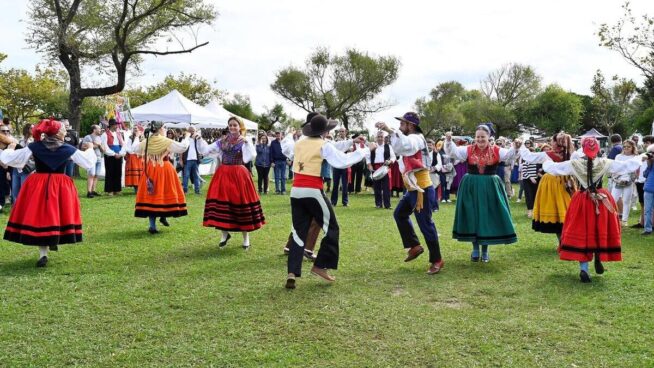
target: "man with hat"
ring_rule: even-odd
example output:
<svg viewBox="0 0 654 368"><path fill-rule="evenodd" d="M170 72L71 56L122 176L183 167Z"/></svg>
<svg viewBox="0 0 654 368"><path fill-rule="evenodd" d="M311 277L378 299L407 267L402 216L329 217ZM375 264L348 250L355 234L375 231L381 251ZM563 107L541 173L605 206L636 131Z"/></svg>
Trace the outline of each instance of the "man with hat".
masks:
<svg viewBox="0 0 654 368"><path fill-rule="evenodd" d="M346 168L361 161L369 152L368 148L356 145L357 149L353 152L346 154L324 139L325 135L338 124L333 120L328 121L324 116L317 114L310 119L309 123L305 123L302 129L303 138L295 142L291 133L283 141L284 151L293 150L293 170L295 174L291 191L292 233L293 239L288 258L288 275L285 287L294 290L296 277L300 277L305 243L312 221L317 222L322 228L325 233L321 246L311 271L314 274L328 281L332 282L336 279L328 273L328 269L337 269L339 256L339 227L331 203L326 197L323 191L323 182L321 176L321 168L323 160L327 160L330 165L337 168ZM364 140L360 139L354 143L360 143Z"/></svg>
<svg viewBox="0 0 654 368"><path fill-rule="evenodd" d="M118 124L116 120L112 118L108 122L108 127L105 132L101 135L101 144L104 155L105 173L105 191L111 195L116 195L122 191L122 173L123 157L127 151L123 141L123 135L121 131L118 131Z"/></svg>
<svg viewBox="0 0 654 368"><path fill-rule="evenodd" d="M444 263L441 256L438 235L432 217L435 198L435 191L430 178L428 169L431 165L431 158L428 152L426 141L419 126L421 122L416 112L407 112L401 117L396 117L400 122L399 130L392 129L383 122L378 122L375 127L390 134L390 143L395 152L403 157L399 160L400 171L405 179L405 186L407 190L395 209L394 215L402 240L404 248L409 251L405 262L413 260L424 252L410 219L411 212L413 212L423 235L429 251L429 258L430 266L427 273L432 275L440 272ZM412 173L411 177L415 177L415 183L407 183L407 173Z"/></svg>
<svg viewBox="0 0 654 368"><path fill-rule="evenodd" d="M377 147L371 150L370 157L367 158L368 171L374 172L384 166L388 167L391 163L395 162L396 158L395 153L389 143L384 142L385 133L383 131L379 131L376 136ZM373 187L376 208L382 208L391 209L390 198L390 170L381 178L374 178Z"/></svg>

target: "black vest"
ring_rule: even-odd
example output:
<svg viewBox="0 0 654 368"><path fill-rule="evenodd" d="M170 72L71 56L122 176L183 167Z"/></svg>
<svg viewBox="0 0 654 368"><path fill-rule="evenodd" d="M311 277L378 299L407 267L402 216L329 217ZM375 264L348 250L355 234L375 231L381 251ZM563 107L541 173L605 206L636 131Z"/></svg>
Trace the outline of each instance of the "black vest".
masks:
<svg viewBox="0 0 654 368"><path fill-rule="evenodd" d="M384 151L383 156L384 162L390 160L390 148L389 144L384 144ZM374 161L376 157L376 147L375 149L371 151L371 162L372 164L376 163Z"/></svg>

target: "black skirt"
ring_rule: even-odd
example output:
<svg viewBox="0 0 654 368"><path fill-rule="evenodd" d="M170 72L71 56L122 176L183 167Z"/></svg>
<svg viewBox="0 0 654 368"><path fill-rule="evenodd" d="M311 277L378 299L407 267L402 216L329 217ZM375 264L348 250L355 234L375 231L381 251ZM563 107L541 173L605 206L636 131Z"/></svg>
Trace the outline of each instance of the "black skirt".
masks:
<svg viewBox="0 0 654 368"><path fill-rule="evenodd" d="M104 156L105 172L105 183L104 192L120 192L122 189L121 181L122 177L122 172L123 158L117 159L112 156Z"/></svg>

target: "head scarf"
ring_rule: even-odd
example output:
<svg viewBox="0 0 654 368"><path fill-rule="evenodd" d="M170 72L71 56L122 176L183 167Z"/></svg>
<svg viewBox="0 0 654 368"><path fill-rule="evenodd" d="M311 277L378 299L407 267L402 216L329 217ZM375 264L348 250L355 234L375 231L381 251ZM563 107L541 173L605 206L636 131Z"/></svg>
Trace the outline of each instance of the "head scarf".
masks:
<svg viewBox="0 0 654 368"><path fill-rule="evenodd" d="M63 141L57 137L57 133L61 130L62 126L61 122L55 120L51 116L51 118L41 120L32 130L33 137L36 142L42 141L46 148L52 151L54 151L65 143ZM42 139L42 135L46 136Z"/></svg>

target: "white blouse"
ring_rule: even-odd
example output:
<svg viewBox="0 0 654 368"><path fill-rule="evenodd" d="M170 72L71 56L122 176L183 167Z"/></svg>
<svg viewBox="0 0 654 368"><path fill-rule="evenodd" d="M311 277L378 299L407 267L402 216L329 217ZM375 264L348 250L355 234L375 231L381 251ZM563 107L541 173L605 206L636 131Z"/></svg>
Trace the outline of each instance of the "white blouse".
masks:
<svg viewBox="0 0 654 368"><path fill-rule="evenodd" d="M462 162L467 162L467 154L468 146L456 146L454 142L445 140L444 147L446 154L450 155L452 158ZM521 155L522 153L521 149L520 151L514 148L509 149L499 147L499 161L505 162L510 161L515 159L519 152ZM525 150L529 153L528 149Z"/></svg>
<svg viewBox="0 0 654 368"><path fill-rule="evenodd" d="M181 142L173 141L171 145L169 146L168 151L172 153L182 153L187 150L190 143L188 138L184 138ZM136 140L132 143L130 143L131 148L127 152L129 153L143 155L144 153L144 149L141 149L141 142ZM125 148L127 145L125 143Z"/></svg>
<svg viewBox="0 0 654 368"><path fill-rule="evenodd" d="M244 137L244 143L242 149L242 158L244 164L254 160L257 154L256 152L256 148L252 141L251 137ZM203 140L198 140L198 151L203 155L217 154L218 156L222 158L222 151L218 145L218 141L214 142L209 145ZM187 149L185 149L181 152L183 152Z"/></svg>
<svg viewBox="0 0 654 368"><path fill-rule="evenodd" d="M17 168L18 169L22 169L29 160L32 155L32 151L27 147L17 150L8 148L0 153L0 161L5 165ZM97 163L97 157L93 148L91 147L84 151L78 150L71 156L71 160L81 167L87 170L91 169Z"/></svg>

